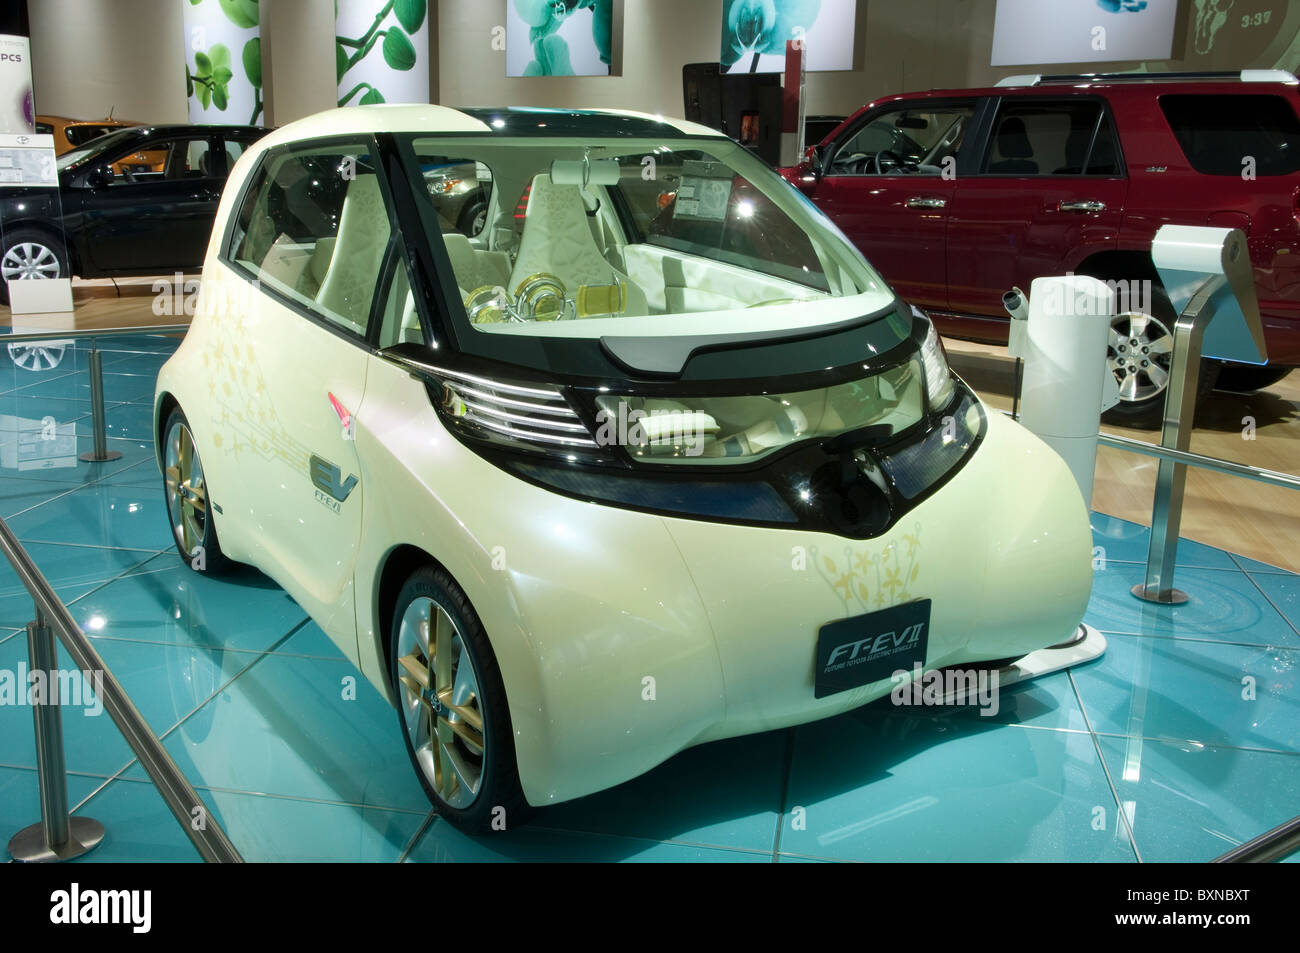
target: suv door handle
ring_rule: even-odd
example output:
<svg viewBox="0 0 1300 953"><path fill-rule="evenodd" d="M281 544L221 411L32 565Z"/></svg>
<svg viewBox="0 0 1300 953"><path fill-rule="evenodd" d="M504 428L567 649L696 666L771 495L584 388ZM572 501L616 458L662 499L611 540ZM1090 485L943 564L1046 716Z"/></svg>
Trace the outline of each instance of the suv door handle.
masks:
<svg viewBox="0 0 1300 953"><path fill-rule="evenodd" d="M925 197L917 196L909 199L905 202L906 207L916 209L941 209L946 207L946 199L938 197Z"/></svg>
<svg viewBox="0 0 1300 953"><path fill-rule="evenodd" d="M1102 212L1107 208L1104 202L1093 200L1082 200L1080 201L1061 201L1058 206L1058 210L1065 212L1069 211L1086 212Z"/></svg>

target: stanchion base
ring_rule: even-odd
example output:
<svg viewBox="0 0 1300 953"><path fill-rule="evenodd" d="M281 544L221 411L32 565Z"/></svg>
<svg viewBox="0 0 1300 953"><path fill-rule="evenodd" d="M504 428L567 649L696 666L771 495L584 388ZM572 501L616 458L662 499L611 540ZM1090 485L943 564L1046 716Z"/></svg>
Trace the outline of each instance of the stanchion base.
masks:
<svg viewBox="0 0 1300 953"><path fill-rule="evenodd" d="M1130 591L1134 597L1146 602L1164 605L1181 605L1189 602L1189 596L1183 591L1176 589L1172 589L1157 593L1148 590L1145 584L1135 584Z"/></svg>
<svg viewBox="0 0 1300 953"><path fill-rule="evenodd" d="M69 816L69 841L60 848L50 848L45 841L44 824L39 822L19 831L10 841L8 846L11 857L17 862L41 863L68 860L84 855L99 845L105 836L105 830L102 824L91 818L80 816Z"/></svg>
<svg viewBox="0 0 1300 953"><path fill-rule="evenodd" d="M106 462L116 460L122 457L122 453L117 451L107 451L102 455L98 455L93 451L87 451L78 455L78 459L84 462Z"/></svg>

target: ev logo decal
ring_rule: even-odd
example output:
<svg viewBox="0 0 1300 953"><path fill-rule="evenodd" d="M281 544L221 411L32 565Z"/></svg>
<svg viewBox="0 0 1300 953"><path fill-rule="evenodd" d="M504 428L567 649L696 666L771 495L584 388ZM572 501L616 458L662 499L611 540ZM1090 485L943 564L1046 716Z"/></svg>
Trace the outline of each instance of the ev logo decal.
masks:
<svg viewBox="0 0 1300 953"><path fill-rule="evenodd" d="M316 499L335 512L339 512L341 503L345 502L359 481L355 475L350 475L345 482L339 467L313 454L310 459L309 466L311 479L317 490Z"/></svg>

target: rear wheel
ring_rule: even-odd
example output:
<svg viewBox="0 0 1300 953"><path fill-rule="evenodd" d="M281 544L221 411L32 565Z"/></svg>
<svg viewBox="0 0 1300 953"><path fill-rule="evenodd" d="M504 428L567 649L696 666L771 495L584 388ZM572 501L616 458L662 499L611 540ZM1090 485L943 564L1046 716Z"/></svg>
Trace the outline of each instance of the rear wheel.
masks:
<svg viewBox="0 0 1300 953"><path fill-rule="evenodd" d="M229 562L222 553L215 524L211 517L209 500L202 465L188 421L178 407L170 414L164 431L163 460L165 497L174 543L181 558L196 571L204 573L219 573L229 567Z"/></svg>
<svg viewBox="0 0 1300 953"><path fill-rule="evenodd" d="M1109 423L1148 429L1159 427L1162 423L1166 395L1171 381L1175 315L1171 304L1161 287L1153 287L1148 309L1127 311L1112 318L1107 350L1107 363L1119 386L1120 402L1102 417ZM1213 388L1220 366L1212 360L1202 360L1198 380L1197 406L1205 399Z"/></svg>
<svg viewBox="0 0 1300 953"><path fill-rule="evenodd" d="M439 814L463 830L482 832L519 826L530 812L519 782L509 710L499 669L480 620L461 589L444 570L430 566L416 570L405 583L397 599L391 631L392 678L398 697L399 717L408 752L419 779Z"/></svg>

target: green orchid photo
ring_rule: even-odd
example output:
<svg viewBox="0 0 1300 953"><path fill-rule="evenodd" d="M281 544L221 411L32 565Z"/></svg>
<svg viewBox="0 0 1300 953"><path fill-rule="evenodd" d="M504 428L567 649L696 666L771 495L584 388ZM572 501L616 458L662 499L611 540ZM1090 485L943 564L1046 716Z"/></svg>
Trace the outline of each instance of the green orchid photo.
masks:
<svg viewBox="0 0 1300 953"><path fill-rule="evenodd" d="M249 107L248 125L261 122L263 107L259 0L190 0L185 12L185 30L190 49L189 61L186 66L186 91L189 99L191 119L195 121L212 121L211 109L224 113L237 101ZM241 75L235 71L231 47L239 50Z"/></svg>
<svg viewBox="0 0 1300 953"><path fill-rule="evenodd" d="M339 14L339 4L336 0L336 77L339 84L338 105L371 105L388 101L378 84L385 74L412 72L419 59L417 44L421 47L427 46L427 34L421 33L428 13L426 0L345 0L346 13L350 20L366 14L369 7L374 13L364 31L358 35L344 35L343 18ZM344 78L354 70L367 76L349 85ZM381 66L371 57L375 52L379 54Z"/></svg>

